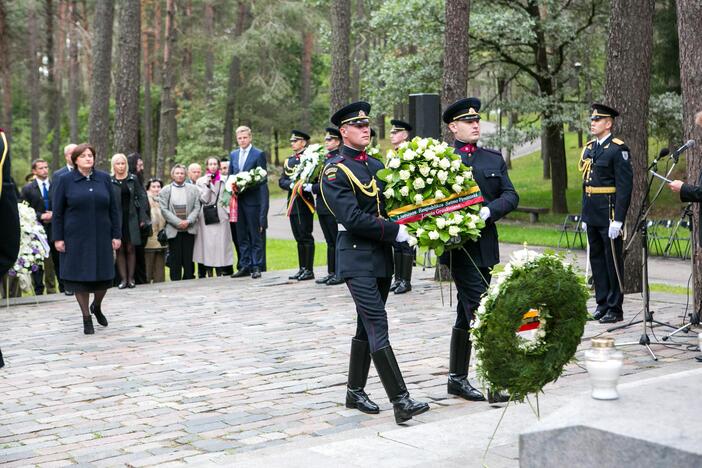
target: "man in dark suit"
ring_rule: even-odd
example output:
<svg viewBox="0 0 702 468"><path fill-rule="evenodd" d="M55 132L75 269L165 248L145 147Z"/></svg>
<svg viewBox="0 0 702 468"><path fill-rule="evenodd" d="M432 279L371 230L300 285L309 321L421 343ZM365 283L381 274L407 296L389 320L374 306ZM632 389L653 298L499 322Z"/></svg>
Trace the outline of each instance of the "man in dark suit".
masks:
<svg viewBox="0 0 702 468"><path fill-rule="evenodd" d="M390 289L396 294L404 294L412 290L411 283L412 269L414 261L414 248L410 246L407 242L393 244L394 258L395 279ZM398 150L401 145L410 139L410 134L412 127L409 123L396 119L392 119L391 122L392 127L390 131L392 145L394 150Z"/></svg>
<svg viewBox="0 0 702 468"><path fill-rule="evenodd" d="M263 264L263 248L261 234L261 207L264 203L267 180L264 180L262 184L247 189L238 196L237 237L240 245L241 259L238 270L232 277L243 277L249 275L253 278L260 278ZM240 172L251 171L257 166L265 170L267 166L266 155L262 150L252 146L252 134L249 127L241 126L236 129L236 136L239 149L232 151L229 156L230 161L229 174L234 175Z"/></svg>
<svg viewBox="0 0 702 468"><path fill-rule="evenodd" d="M336 273L336 243L338 231L336 219L323 201L320 190L320 182L312 184L312 192L316 197L316 210L321 228L327 244L327 265L328 275L314 281L318 284L335 285L341 284L344 282ZM325 167L331 159L338 156L341 143L341 135L338 129L334 127L326 127L325 143L325 147L328 152L326 156Z"/></svg>
<svg viewBox="0 0 702 468"><path fill-rule="evenodd" d="M443 120L454 135L454 151L460 155L463 163L470 168L485 201L479 213L485 224L477 241L466 242L461 249L452 250L441 256L441 263L450 266L457 290L457 315L451 338L449 374L447 387L448 393L473 401L483 401L486 397L470 384L467 378L470 364L471 346L469 331L482 295L488 288L491 278L491 270L499 261L499 249L496 222L517 207L519 198L509 178L503 157L499 152L476 146L480 136L480 100L472 97L459 100L448 107L443 114ZM492 402L505 400L503 395L489 393L488 398Z"/></svg>
<svg viewBox="0 0 702 468"><path fill-rule="evenodd" d="M332 158L323 171L320 190L324 201L339 223L338 228L336 274L345 280L356 307L357 317L356 336L352 339L347 386L346 406L371 414L379 413L379 408L364 391L372 358L381 381L393 406L395 419L398 424L429 410L428 404L413 400L408 392L389 340L387 315L385 307L393 271L391 242L409 240L408 228L386 220L382 182L375 177L377 172L384 165L364 152L370 141L370 103L357 101L337 111L331 118L332 123L339 128L343 141L339 156Z"/></svg>
<svg viewBox="0 0 702 468"><path fill-rule="evenodd" d="M53 181L58 181L62 175L73 170L73 166L71 158L71 154L77 145L73 143L70 143L63 148L66 165L56 171L53 175ZM51 243L51 249L54 266L59 285L59 291L69 296L74 294L72 291L65 290L64 284L60 277L60 266L59 262L60 256L58 253L54 254L55 248L52 241ZM53 200L53 191L56 185L52 184L50 188L49 198Z"/></svg>
<svg viewBox="0 0 702 468"><path fill-rule="evenodd" d="M288 278L300 281L314 279L313 271L315 246L313 237L314 199L312 193L312 184L305 184L303 193L293 195L293 188L297 182L291 180L296 168L300 163L300 157L308 145L311 136L301 130L292 130L290 140L293 153L284 163L283 172L279 180L279 187L287 192L288 208L288 214L292 232L297 244L299 270Z"/></svg>
<svg viewBox="0 0 702 468"><path fill-rule="evenodd" d="M629 150L622 140L613 137L611 132L615 119L619 114L615 109L601 104L592 104L591 132L595 138L586 144L581 155L580 165L583 175L582 221L586 228L590 253L589 257L594 285L597 308L592 317L604 324L623 321L623 293L619 285L624 271L622 229L630 202L633 184L633 173L629 156Z"/></svg>
<svg viewBox="0 0 702 468"><path fill-rule="evenodd" d="M11 179L10 149L4 131L0 128L0 226L3 226L0 230L0 278L2 278L15 263L19 252L20 234L20 230L19 217L17 203L16 188ZM0 367L4 367L4 361L0 350Z"/></svg>
<svg viewBox="0 0 702 468"><path fill-rule="evenodd" d="M44 276L46 273L46 286L49 293L54 286L53 274L55 265L59 256L53 245L51 229L52 223L52 207L50 197L50 188L51 184L48 176L49 171L47 162L41 159L37 159L32 162L32 168L33 180L24 186L21 192L20 199L26 202L36 211L37 221L41 223L44 228L51 250L51 257L45 260L44 267L32 273L33 282L36 296L44 293Z"/></svg>

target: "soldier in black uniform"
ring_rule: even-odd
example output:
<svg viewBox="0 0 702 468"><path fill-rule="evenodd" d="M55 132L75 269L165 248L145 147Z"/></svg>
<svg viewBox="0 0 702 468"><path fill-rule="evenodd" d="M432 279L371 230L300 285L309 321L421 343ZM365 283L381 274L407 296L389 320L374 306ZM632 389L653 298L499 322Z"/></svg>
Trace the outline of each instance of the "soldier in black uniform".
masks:
<svg viewBox="0 0 702 468"><path fill-rule="evenodd" d="M414 249L406 242L393 244L394 257L395 279L391 286L390 290L397 294L402 294L411 291L411 283L412 269L414 261ZM396 119L391 120L392 127L390 131L393 148L397 150L401 144L409 140L412 127L409 123Z"/></svg>
<svg viewBox="0 0 702 468"><path fill-rule="evenodd" d="M382 182L374 176L384 166L380 161L368 157L364 150L370 139L369 119L370 103L357 102L340 109L330 119L339 129L343 139L340 155L330 160L321 178L321 192L324 202L337 219L339 232L337 240L337 275L344 279L356 305L357 317L356 336L352 339L346 400L346 406L367 413L375 414L380 410L364 391L370 365L371 357L394 410L395 419L398 424L430 409L428 404L415 401L409 395L389 341L387 314L385 308L393 270L391 246L394 241L407 241L409 237L406 227L387 221L382 191Z"/></svg>
<svg viewBox="0 0 702 468"><path fill-rule="evenodd" d="M296 197L289 212L290 223L294 237L297 243L299 270L288 278L301 281L313 279L314 251L315 247L313 235L313 225L314 199L311 192L311 184L308 184L302 194ZM308 145L310 138L308 134L299 130L292 130L290 141L294 153L284 162L284 170L279 180L279 188L288 191L288 203L292 195L292 189L295 183L291 179L294 169L300 162L300 156Z"/></svg>
<svg viewBox="0 0 702 468"><path fill-rule="evenodd" d="M338 232L336 219L321 198L319 181L312 185L312 192L316 197L316 208L319 222L327 244L327 263L328 275L314 281L318 284L335 285L341 284L344 282L340 277L336 275L336 240ZM325 146L328 152L326 156L325 167L330 160L338 155L341 142L341 135L338 129L334 127L326 127Z"/></svg>
<svg viewBox="0 0 702 468"><path fill-rule="evenodd" d="M1 279L16 262L19 250L20 238L20 230L19 217L17 203L17 190L11 179L10 149L4 131L0 128L0 226L3 226L0 230L0 277ZM0 350L0 367L4 367L4 361Z"/></svg>
<svg viewBox="0 0 702 468"><path fill-rule="evenodd" d="M583 176L582 220L586 227L590 251L589 258L592 270L597 307L593 317L601 323L613 323L623 320L623 294L620 288L620 282L623 277L623 248L622 229L631 198L633 177L628 147L619 138L613 138L611 132L615 119L619 114L615 109L601 104L592 104L591 132L595 138L587 143L581 155L580 166Z"/></svg>
<svg viewBox="0 0 702 468"><path fill-rule="evenodd" d="M448 107L443 114L443 120L455 136L454 151L461 156L463 164L471 168L473 176L478 185L485 200L478 215L486 222L478 240L466 242L461 249L450 250L440 258L441 263L450 266L457 290L457 315L451 338L449 375L447 389L449 394L456 395L468 400L481 401L485 399L484 395L470 384L467 378L470 364L471 346L469 331L482 295L487 289L491 279L491 270L499 261L499 248L496 222L517 207L519 198L509 177L504 160L500 152L476 146L480 136L480 100L474 97L459 100ZM488 399L492 402L505 401L505 396L489 392Z"/></svg>

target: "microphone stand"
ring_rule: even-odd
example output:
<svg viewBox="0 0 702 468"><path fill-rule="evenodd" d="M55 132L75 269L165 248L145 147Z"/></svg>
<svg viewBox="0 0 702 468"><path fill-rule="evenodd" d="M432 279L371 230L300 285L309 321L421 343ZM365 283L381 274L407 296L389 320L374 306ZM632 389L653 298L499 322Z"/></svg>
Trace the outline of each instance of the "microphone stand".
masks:
<svg viewBox="0 0 702 468"><path fill-rule="evenodd" d="M640 233L642 238L642 293L644 317L642 320L632 321L626 324L613 327L606 330L608 332L626 328L632 325L643 323L643 332L638 341L628 342L616 344L616 346L622 346L637 345L644 346L654 361L659 360L649 345L652 344L646 329L647 323L652 329L654 323L663 326L669 327L675 330L675 327L667 323L658 321L653 319L653 313L650 309L650 294L648 272L648 239L647 216L662 191L664 182L660 186L656 194L649 204L647 202L648 196L652 187L654 176L649 174L644 198L636 220L634 233L632 237L624 250L629 250L637 233ZM649 166L646 171L647 174L656 169L658 164L658 157ZM672 173L673 169L677 163L677 159L675 159L666 177Z"/></svg>

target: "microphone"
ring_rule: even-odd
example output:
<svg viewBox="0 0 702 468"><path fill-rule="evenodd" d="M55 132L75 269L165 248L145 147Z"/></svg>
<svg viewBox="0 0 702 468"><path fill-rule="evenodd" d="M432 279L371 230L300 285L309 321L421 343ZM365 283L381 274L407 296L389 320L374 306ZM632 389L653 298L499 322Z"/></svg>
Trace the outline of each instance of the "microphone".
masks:
<svg viewBox="0 0 702 468"><path fill-rule="evenodd" d="M660 160L664 158L670 154L670 152L668 148L666 147L667 148L663 148L659 151L658 156L654 159L653 163L655 166L658 162Z"/></svg>
<svg viewBox="0 0 702 468"><path fill-rule="evenodd" d="M689 139L684 145L677 149L672 153L671 158L677 163L680 155L686 151L687 150L694 147L696 144L695 140Z"/></svg>

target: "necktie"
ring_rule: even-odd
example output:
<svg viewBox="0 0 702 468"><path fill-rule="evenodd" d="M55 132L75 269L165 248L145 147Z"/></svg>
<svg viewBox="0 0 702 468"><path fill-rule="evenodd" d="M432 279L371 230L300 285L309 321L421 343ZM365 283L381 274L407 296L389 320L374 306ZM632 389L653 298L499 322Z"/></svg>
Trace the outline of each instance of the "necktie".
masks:
<svg viewBox="0 0 702 468"><path fill-rule="evenodd" d="M368 158L367 153L364 151L363 151L353 158L354 160L362 162L366 162Z"/></svg>
<svg viewBox="0 0 702 468"><path fill-rule="evenodd" d="M242 149L241 151L240 149L239 164L239 171L243 171L244 166L246 159L247 153L246 155L246 150Z"/></svg>
<svg viewBox="0 0 702 468"><path fill-rule="evenodd" d="M477 149L477 147L473 144L468 143L459 149L461 150L459 151L471 154L475 152Z"/></svg>
<svg viewBox="0 0 702 468"><path fill-rule="evenodd" d="M45 182L41 182L42 188L42 195L44 202L45 210L48 211L49 209L49 199L47 186Z"/></svg>

